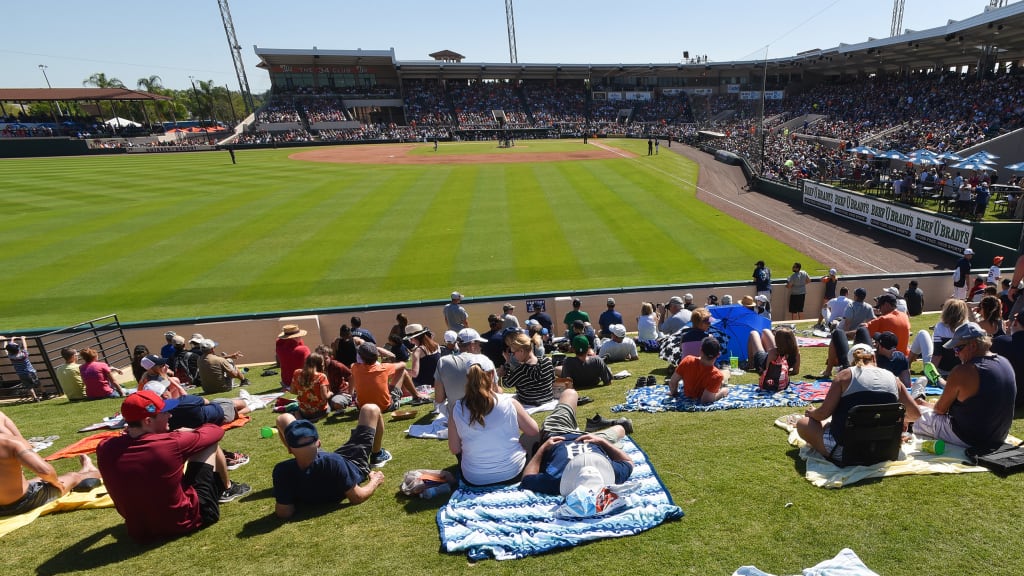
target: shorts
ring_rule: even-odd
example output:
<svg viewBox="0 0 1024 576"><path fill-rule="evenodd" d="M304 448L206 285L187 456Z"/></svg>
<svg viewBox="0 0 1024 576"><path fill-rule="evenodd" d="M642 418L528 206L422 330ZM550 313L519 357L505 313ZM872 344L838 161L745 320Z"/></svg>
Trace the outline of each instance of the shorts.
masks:
<svg viewBox="0 0 1024 576"><path fill-rule="evenodd" d="M18 515L29 511L44 505L63 496L61 490L45 481L38 480L30 482L25 494L21 498L14 502L0 507L0 517Z"/></svg>
<svg viewBox="0 0 1024 576"><path fill-rule="evenodd" d="M197 494L202 522L203 526L214 524L219 520L219 499L225 489L221 479L212 466L204 462L189 462L182 480L183 486L193 488Z"/></svg>
<svg viewBox="0 0 1024 576"><path fill-rule="evenodd" d="M223 423L228 423L234 421L237 417L237 413L235 409L233 399L229 398L218 398L211 401L211 403L218 405L222 410L224 414L224 418Z"/></svg>
<svg viewBox="0 0 1024 576"><path fill-rule="evenodd" d="M578 435L584 434L577 426L575 409L568 404L559 402L551 413L545 419L541 429L541 443L553 436ZM603 430L592 434L603 437L613 444L617 445L621 444L621 439L617 435L608 433Z"/></svg>
<svg viewBox="0 0 1024 576"><path fill-rule="evenodd" d="M830 425L825 425L823 432L823 443L827 452L826 457L834 462L838 462L842 460L843 448L841 445L837 445L836 439L832 436Z"/></svg>
<svg viewBox="0 0 1024 576"><path fill-rule="evenodd" d="M933 410L922 408L920 418L913 422L913 431L915 435L922 435L937 439L941 439L948 443L963 447L968 447L968 444L960 439L955 433L952 428L952 422L949 414L937 414Z"/></svg>
<svg viewBox="0 0 1024 576"><path fill-rule="evenodd" d="M27 388L37 389L40 388L40 383L38 379L37 373L33 372L29 374L22 374L18 376L22 385Z"/></svg>
<svg viewBox="0 0 1024 576"><path fill-rule="evenodd" d="M752 358L750 362L750 368L754 369L759 374L763 373L766 367L767 357L767 352L763 351L757 351Z"/></svg>
<svg viewBox="0 0 1024 576"><path fill-rule="evenodd" d="M328 412L327 410L320 410L315 412L309 413L303 412L302 410L298 410L298 414L301 419L309 420L311 422L315 422L327 416Z"/></svg>
<svg viewBox="0 0 1024 576"><path fill-rule="evenodd" d="M799 314L804 312L806 294L791 294L789 298L789 312L792 314Z"/></svg>
<svg viewBox="0 0 1024 576"><path fill-rule="evenodd" d="M375 438L376 428L368 426L358 425L351 432L349 440L345 444L338 448L335 452L356 466L362 473L365 479L370 473L369 461Z"/></svg>

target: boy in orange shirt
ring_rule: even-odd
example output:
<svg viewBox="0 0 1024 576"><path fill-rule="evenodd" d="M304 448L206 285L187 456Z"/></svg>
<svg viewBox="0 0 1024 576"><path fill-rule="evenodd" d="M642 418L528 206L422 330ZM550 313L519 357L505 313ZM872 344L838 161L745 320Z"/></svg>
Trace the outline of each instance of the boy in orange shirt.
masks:
<svg viewBox="0 0 1024 576"><path fill-rule="evenodd" d="M683 393L685 397L703 403L711 403L727 396L729 391L727 386L723 386L724 374L714 365L721 352L721 346L715 337L708 336L701 342L701 356L687 356L681 360L669 381L669 397L678 397L679 380L683 380Z"/></svg>
<svg viewBox="0 0 1024 576"><path fill-rule="evenodd" d="M357 352L361 362L354 363L350 368L352 385L355 393L357 406L361 407L367 404L376 404L382 413L390 409L398 403L393 400L390 382L401 382L405 369L405 363L378 363L379 354L375 343L365 342L358 347ZM393 456L382 447L384 428L383 416L379 414L377 421L370 462L373 467L378 468L383 467Z"/></svg>

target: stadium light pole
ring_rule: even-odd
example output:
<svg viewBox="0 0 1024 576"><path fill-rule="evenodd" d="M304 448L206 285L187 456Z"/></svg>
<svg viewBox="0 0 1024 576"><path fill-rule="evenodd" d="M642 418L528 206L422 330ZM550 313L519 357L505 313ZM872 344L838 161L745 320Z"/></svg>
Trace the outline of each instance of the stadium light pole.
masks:
<svg viewBox="0 0 1024 576"><path fill-rule="evenodd" d="M45 81L47 85L48 89L52 89L50 82L47 75L46 70L48 66L44 64L39 64L38 66L42 73ZM60 106L59 101L56 104L58 114L63 118L63 112ZM51 104L51 113L52 111L52 102Z"/></svg>
<svg viewBox="0 0 1024 576"><path fill-rule="evenodd" d="M768 61L768 49L766 45L763 67L761 98L760 131L760 155L759 177L763 176L764 172L765 151L766 135L764 129L765 110L766 98L766 88Z"/></svg>

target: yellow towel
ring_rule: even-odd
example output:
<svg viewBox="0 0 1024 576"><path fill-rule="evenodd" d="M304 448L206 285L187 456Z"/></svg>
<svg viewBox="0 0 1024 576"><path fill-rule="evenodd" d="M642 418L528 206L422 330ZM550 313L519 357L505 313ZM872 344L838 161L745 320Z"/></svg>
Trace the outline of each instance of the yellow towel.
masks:
<svg viewBox="0 0 1024 576"><path fill-rule="evenodd" d="M73 491L53 501L29 511L16 516L0 517L0 538L9 533L32 522L41 515L84 509L106 508L113 507L114 503L108 494L104 485L100 484L87 493Z"/></svg>

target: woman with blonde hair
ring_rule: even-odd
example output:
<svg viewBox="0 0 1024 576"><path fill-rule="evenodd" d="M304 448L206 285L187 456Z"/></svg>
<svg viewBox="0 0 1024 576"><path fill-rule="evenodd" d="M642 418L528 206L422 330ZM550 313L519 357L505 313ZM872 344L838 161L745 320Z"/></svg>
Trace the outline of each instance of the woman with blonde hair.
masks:
<svg viewBox="0 0 1024 576"><path fill-rule="evenodd" d="M516 388L516 399L522 404L528 406L540 406L554 399L553 392L553 385L555 377L555 370L551 359L546 357L539 358L535 355L533 342L526 334L518 333L510 343L509 350L504 353L506 358L505 373L502 381L504 388Z"/></svg>
<svg viewBox="0 0 1024 576"><path fill-rule="evenodd" d="M944 348L943 345L952 338L957 327L971 320L969 307L963 299L951 298L944 302L940 316L940 322L936 324L933 333L933 354L930 361L936 366L939 373L944 376L951 370L960 363L955 354L949 349Z"/></svg>
<svg viewBox="0 0 1024 576"><path fill-rule="evenodd" d="M491 379L479 364L474 364L469 367L464 398L457 401L451 412L448 433L449 450L458 458L463 479L467 484L476 485L508 484L518 481L528 458L524 445L532 445L539 436L539 427L519 402L509 395L496 393L493 389Z"/></svg>
<svg viewBox="0 0 1024 576"><path fill-rule="evenodd" d="M640 314L637 319L638 333L638 338L637 343L645 350L658 350L659 346L657 341L661 334L658 329L659 321L659 317L653 304L649 302L643 302L641 306Z"/></svg>
<svg viewBox="0 0 1024 576"><path fill-rule="evenodd" d="M799 435L824 457L836 462L842 461L843 435L847 414L854 407L860 405L900 402L905 408L905 422L912 422L920 417L920 410L906 389L892 373L875 365L874 350L867 344L859 343L850 347L847 362L850 366L837 373L822 404L805 412L805 416L799 419L796 426ZM830 424L822 423L831 417Z"/></svg>
<svg viewBox="0 0 1024 576"><path fill-rule="evenodd" d="M327 415L328 409L328 400L331 396L328 378L323 372L325 363L322 355L314 352L307 357L302 368L294 371L291 383L291 390L297 397L300 418L315 421Z"/></svg>

